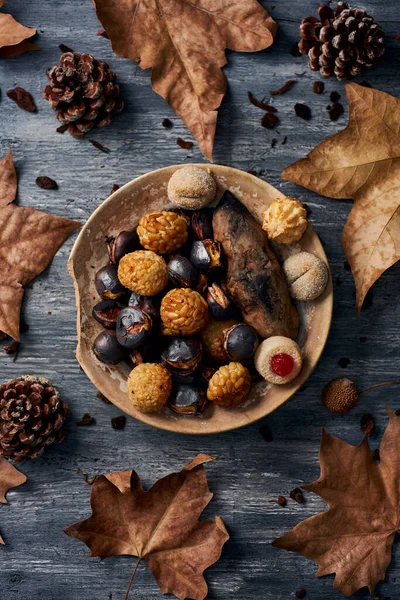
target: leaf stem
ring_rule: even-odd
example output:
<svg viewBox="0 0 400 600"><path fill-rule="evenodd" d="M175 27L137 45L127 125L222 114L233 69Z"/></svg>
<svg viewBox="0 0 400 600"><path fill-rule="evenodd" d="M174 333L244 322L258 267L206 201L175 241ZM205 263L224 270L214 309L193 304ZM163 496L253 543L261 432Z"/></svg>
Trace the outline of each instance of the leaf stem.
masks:
<svg viewBox="0 0 400 600"><path fill-rule="evenodd" d="M141 561L141 557L138 557L134 569L132 573L128 587L126 593L124 600L128 600L129 593L135 576L137 570L139 566Z"/></svg>
<svg viewBox="0 0 400 600"><path fill-rule="evenodd" d="M359 394L370 390L376 388L383 386L390 385L400 385L400 381L391 381L389 382L383 382L369 386L358 391Z"/></svg>

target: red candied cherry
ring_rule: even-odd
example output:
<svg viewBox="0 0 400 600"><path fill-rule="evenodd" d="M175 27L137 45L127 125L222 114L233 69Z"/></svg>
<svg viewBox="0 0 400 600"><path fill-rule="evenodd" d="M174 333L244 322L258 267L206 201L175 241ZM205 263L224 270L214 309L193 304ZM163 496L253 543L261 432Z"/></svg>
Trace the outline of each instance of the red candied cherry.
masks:
<svg viewBox="0 0 400 600"><path fill-rule="evenodd" d="M302 366L302 356L301 351L298 345L294 340L281 336L273 336L263 341L258 347L255 354L254 364L257 370L267 382L277 385L282 385L290 382L300 373Z"/></svg>
<svg viewBox="0 0 400 600"><path fill-rule="evenodd" d="M292 371L294 367L295 363L293 357L288 354L284 353L280 353L272 357L271 363L271 368L273 372L277 375L281 377L287 377Z"/></svg>

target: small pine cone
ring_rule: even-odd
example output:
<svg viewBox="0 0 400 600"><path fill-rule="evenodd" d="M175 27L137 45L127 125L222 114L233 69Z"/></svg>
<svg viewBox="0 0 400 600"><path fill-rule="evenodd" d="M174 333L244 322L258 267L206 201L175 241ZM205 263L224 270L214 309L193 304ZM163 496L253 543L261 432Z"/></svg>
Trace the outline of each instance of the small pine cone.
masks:
<svg viewBox="0 0 400 600"><path fill-rule="evenodd" d="M167 284L168 280L168 273L167 266L163 258L151 251L140 250L124 255L119 263L118 270L118 277L122 285L140 295L147 296L153 296L163 291Z"/></svg>
<svg viewBox="0 0 400 600"><path fill-rule="evenodd" d="M68 405L60 400L59 392L55 389L47 379L30 376L24 376L8 381L0 386L0 454L19 463L26 458L35 458L41 455L45 447L62 441L65 436L65 423L68 416Z"/></svg>
<svg viewBox="0 0 400 600"><path fill-rule="evenodd" d="M161 303L160 315L163 324L162 333L165 335L177 335L184 336L195 335L205 328L209 320L208 305L202 296L197 292L189 288L175 288L166 294Z"/></svg>
<svg viewBox="0 0 400 600"><path fill-rule="evenodd" d="M69 133L75 137L82 137L95 126L104 127L111 123L113 116L121 112L124 106L116 79L116 75L109 67L107 63L96 59L91 54L80 54L72 52L65 52L60 59L60 64L52 66L47 73L49 83L43 90L44 96L57 115L58 120L68 128Z"/></svg>
<svg viewBox="0 0 400 600"><path fill-rule="evenodd" d="M318 71L324 76L336 75L339 80L345 80L360 74L364 68L370 68L376 65L377 60L385 51L384 33L381 25L371 17L363 9L349 8L347 2L342 1L337 3L335 11L328 5L322 4L318 9L319 18L310 16L303 19L300 28L301 40L299 44L300 53L309 55L309 66L311 70Z"/></svg>
<svg viewBox="0 0 400 600"><path fill-rule="evenodd" d="M145 248L159 254L167 254L173 252L182 246L186 241L188 236L187 229L188 225L187 220L175 212L161 211L156 211L148 213L140 219L137 231L141 245Z"/></svg>
<svg viewBox="0 0 400 600"><path fill-rule="evenodd" d="M135 367L131 372L128 379L128 395L134 407L143 412L147 413L156 412L165 406L171 393L172 387L172 380L171 375L166 368L161 365L152 363L142 363Z"/></svg>
<svg viewBox="0 0 400 600"><path fill-rule="evenodd" d="M234 407L243 402L250 392L251 386L251 377L248 369L238 362L232 362L227 365L221 366L212 377L209 383L207 391L207 398L216 405L227 407Z"/></svg>

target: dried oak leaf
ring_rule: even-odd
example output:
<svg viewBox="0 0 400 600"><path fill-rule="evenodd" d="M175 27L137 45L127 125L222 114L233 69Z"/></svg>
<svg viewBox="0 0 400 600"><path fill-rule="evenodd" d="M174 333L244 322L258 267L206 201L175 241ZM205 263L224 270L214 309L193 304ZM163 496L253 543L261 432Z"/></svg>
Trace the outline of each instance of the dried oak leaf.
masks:
<svg viewBox="0 0 400 600"><path fill-rule="evenodd" d="M236 2L229 0L204 0L200 3L183 0L149 0L144 4L136 0L93 0L99 20L109 36L114 51L117 55L136 61L142 69L152 68L152 86L155 92L162 96L185 123L197 140L202 153L211 161L218 109L226 91L226 80L221 70L226 63L225 49L243 52L254 52L267 48L272 44L278 26L262 6L255 0L243 0Z"/></svg>
<svg viewBox="0 0 400 600"><path fill-rule="evenodd" d="M200 454L179 473L172 473L156 482L149 490L145 492L136 471L124 471L98 477L92 486L91 495L92 516L67 528L65 533L82 541L91 549L91 556L98 556L102 559L118 555L130 555L138 557L136 569L141 560L145 559L156 579L162 593L171 593L181 600L188 598L203 600L207 595L208 589L203 575L203 571L219 559L223 546L229 537L222 519L217 516L214 521L197 521L213 495L209 490L203 464L214 459L206 455Z"/></svg>
<svg viewBox="0 0 400 600"><path fill-rule="evenodd" d="M17 469L7 460L3 457L0 457L0 503L7 504L6 495L7 491L12 488L17 487L23 484L27 481L27 477ZM4 541L0 535L0 544L4 544Z"/></svg>
<svg viewBox="0 0 400 600"><path fill-rule="evenodd" d="M352 270L357 290L356 303L359 313L369 289L383 272L400 259L400 138L399 133L400 111L400 100L383 92L352 83L345 86L349 105L349 123L345 129L316 146L306 157L286 168L281 176L327 197L354 199L354 204L343 231L342 243Z"/></svg>
<svg viewBox="0 0 400 600"><path fill-rule="evenodd" d="M318 480L303 487L324 499L328 505L328 510L302 522L289 532L273 542L274 546L302 554L316 563L319 567L316 576L336 573L334 587L347 597L366 585L372 595L376 585L384 576L391 559L391 549L400 521L400 418L388 409L389 421L380 446L380 464L378 465L368 443L368 436L356 447L329 435L323 431L319 456L322 474Z"/></svg>
<svg viewBox="0 0 400 600"><path fill-rule="evenodd" d="M81 225L78 222L62 218L29 208L24 208L16 206L11 203L15 197L17 184L11 153L10 151L4 160L0 162L0 330L16 340L20 340L20 313L25 287L47 267L62 244L72 231Z"/></svg>
<svg viewBox="0 0 400 600"><path fill-rule="evenodd" d="M28 51L39 50L39 46L29 41L29 39L36 34L36 29L26 27L17 22L12 16L8 14L0 13L0 58L10 58L21 54ZM0 0L0 8L5 4L5 0Z"/></svg>

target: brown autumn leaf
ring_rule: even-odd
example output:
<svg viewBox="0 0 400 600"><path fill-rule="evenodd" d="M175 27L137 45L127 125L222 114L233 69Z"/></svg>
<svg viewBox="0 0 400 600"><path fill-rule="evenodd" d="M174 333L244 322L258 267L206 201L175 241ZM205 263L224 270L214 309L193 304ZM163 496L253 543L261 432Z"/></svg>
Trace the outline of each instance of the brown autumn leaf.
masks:
<svg viewBox="0 0 400 600"><path fill-rule="evenodd" d="M9 489L16 487L21 485L27 481L27 477L17 469L7 460L3 457L0 457L0 503L7 504L6 495ZM4 544L4 539L0 536L0 544Z"/></svg>
<svg viewBox="0 0 400 600"><path fill-rule="evenodd" d="M273 546L300 553L314 561L319 567L316 577L336 573L334 587L347 597L366 585L372 595L377 583L384 578L391 559L392 544L400 526L400 418L388 408L389 421L380 446L380 464L378 465L368 443L368 436L356 447L329 435L323 430L319 457L321 468L321 474L319 480L302 487L320 496L328 505L328 510L302 522L289 532L273 542Z"/></svg>
<svg viewBox="0 0 400 600"><path fill-rule="evenodd" d="M19 341L20 313L25 287L47 267L62 244L74 229L81 225L77 222L62 218L29 208L22 208L11 204L15 197L17 184L11 153L10 151L0 163L0 330L15 339Z"/></svg>
<svg viewBox="0 0 400 600"><path fill-rule="evenodd" d="M152 86L155 92L162 96L181 118L197 140L202 153L211 161L217 117L217 111L226 92L226 80L221 70L226 63L225 49L243 52L256 52L272 45L277 25L262 6L255 0L204 0L200 3L183 0L148 0L145 5L138 0L93 0L98 17L109 37L114 51L117 55L136 61L142 69L152 68Z"/></svg>
<svg viewBox="0 0 400 600"><path fill-rule="evenodd" d="M203 600L207 595L208 589L202 572L219 559L223 545L230 538L220 516L213 521L197 521L213 495L209 490L203 464L214 459L201 453L179 473L172 473L157 481L149 490L145 491L135 471L118 472L96 478L91 491L92 516L69 527L64 532L82 541L91 549L91 556L107 557L128 554L138 558L125 598L129 595L132 580L141 561L145 560L152 571L163 594L171 593L181 600L188 598Z"/></svg>
<svg viewBox="0 0 400 600"><path fill-rule="evenodd" d="M23 26L19 23L9 14L0 13L0 58L10 58L21 54L28 51L39 50L39 46L28 40L36 34L36 29ZM5 4L6 0L0 0L0 8Z"/></svg>
<svg viewBox="0 0 400 600"><path fill-rule="evenodd" d="M349 109L349 123L345 129L316 146L307 156L286 168L281 176L327 197L354 199L354 205L343 230L342 243L355 280L357 295L357 310L360 311L367 292L381 274L400 259L400 138L399 134L400 112L400 100L380 91L353 83L346 86Z"/></svg>

